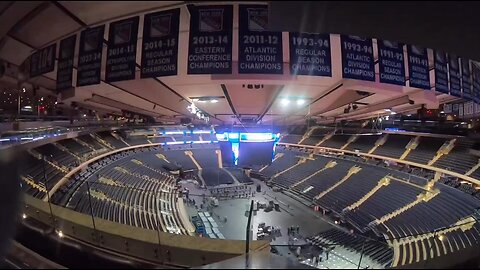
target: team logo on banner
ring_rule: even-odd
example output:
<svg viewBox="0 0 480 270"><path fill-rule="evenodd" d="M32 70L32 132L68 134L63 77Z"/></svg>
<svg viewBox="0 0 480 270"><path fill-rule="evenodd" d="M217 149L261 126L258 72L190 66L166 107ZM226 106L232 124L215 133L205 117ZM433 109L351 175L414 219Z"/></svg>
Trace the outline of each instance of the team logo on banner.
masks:
<svg viewBox="0 0 480 270"><path fill-rule="evenodd" d="M385 40L383 40L382 43L385 47L393 49L400 49L398 48L403 47L403 43L401 46L400 43L396 42L389 41Z"/></svg>
<svg viewBox="0 0 480 270"><path fill-rule="evenodd" d="M150 37L162 37L170 34L171 28L172 14L163 14L165 15L152 16L151 20Z"/></svg>
<svg viewBox="0 0 480 270"><path fill-rule="evenodd" d="M199 10L199 30L203 32L216 32L223 31L223 19L224 15L223 13L223 9L208 9L204 10Z"/></svg>
<svg viewBox="0 0 480 270"><path fill-rule="evenodd" d="M68 38L64 40L63 39L61 43L60 58L63 59L69 58L74 56L74 52L76 39L76 36L72 36L71 38ZM63 41L63 45L62 43Z"/></svg>
<svg viewBox="0 0 480 270"><path fill-rule="evenodd" d="M268 24L268 10L264 8L249 8L247 9L248 15L248 29L251 31L263 31L267 30Z"/></svg>
<svg viewBox="0 0 480 270"><path fill-rule="evenodd" d="M103 33L102 29L94 29L94 30L86 32L85 34L83 47L85 52L90 52L94 50L98 50L100 42L103 42Z"/></svg>
<svg viewBox="0 0 480 270"><path fill-rule="evenodd" d="M119 24L115 27L114 32L115 32L114 37L114 45L118 45L130 42L131 41L132 27L132 23L130 22L124 22L126 23Z"/></svg>

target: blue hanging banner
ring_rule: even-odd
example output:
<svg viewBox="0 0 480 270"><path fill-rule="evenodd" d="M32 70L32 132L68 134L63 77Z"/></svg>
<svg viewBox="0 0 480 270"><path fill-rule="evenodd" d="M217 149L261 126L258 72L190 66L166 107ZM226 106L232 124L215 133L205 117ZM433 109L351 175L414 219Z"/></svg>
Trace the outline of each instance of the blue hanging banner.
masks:
<svg viewBox="0 0 480 270"><path fill-rule="evenodd" d="M345 35L341 35L341 43L342 65L342 77L345 78L370 81L375 81L375 74L373 54L373 49L372 40L355 36Z"/></svg>
<svg viewBox="0 0 480 270"><path fill-rule="evenodd" d="M87 29L81 32L80 39L78 60L77 77L77 87L90 85L99 84L101 80L101 72L102 50L103 46L105 25L101 25L93 28Z"/></svg>
<svg viewBox="0 0 480 270"><path fill-rule="evenodd" d="M405 81L405 68L404 59L403 44L395 42L385 40L381 40L377 39L378 51L379 73L380 83L386 83L404 86L406 85Z"/></svg>
<svg viewBox="0 0 480 270"><path fill-rule="evenodd" d="M449 93L448 76L447 58L446 53L438 51L434 51L434 63L435 85L435 91L448 94Z"/></svg>
<svg viewBox="0 0 480 270"><path fill-rule="evenodd" d="M472 81L470 67L470 63L469 59L461 58L462 76L462 86L463 98L467 100L472 100Z"/></svg>
<svg viewBox="0 0 480 270"><path fill-rule="evenodd" d="M407 45L408 62L409 72L409 86L412 87L429 90L430 88L430 84L429 67L427 49L414 45Z"/></svg>
<svg viewBox="0 0 480 270"><path fill-rule="evenodd" d="M140 78L147 78L177 75L178 65L178 44L179 28L180 8L175 9L146 14L144 19L144 23L142 43L142 56Z"/></svg>
<svg viewBox="0 0 480 270"><path fill-rule="evenodd" d="M31 55L30 60L30 78L32 78L43 74L48 73L53 71L55 66L56 48L56 43L37 51Z"/></svg>
<svg viewBox="0 0 480 270"><path fill-rule="evenodd" d="M283 74L283 55L282 32L276 32L266 31L268 23L268 6L264 5L239 5L239 43L238 72L241 74Z"/></svg>
<svg viewBox="0 0 480 270"><path fill-rule="evenodd" d="M60 41L59 54L58 58L57 71L56 87L57 91L61 91L67 89L72 88L72 80L73 66L75 50L76 40L77 35L73 35Z"/></svg>
<svg viewBox="0 0 480 270"><path fill-rule="evenodd" d="M290 61L290 71L292 75L300 75L323 76L332 77L331 48L330 35L328 34L291 33L289 33Z"/></svg>
<svg viewBox="0 0 480 270"><path fill-rule="evenodd" d="M136 61L136 56L139 20L139 16L134 17L110 23L109 34L105 79L106 82L112 82L135 79Z"/></svg>
<svg viewBox="0 0 480 270"><path fill-rule="evenodd" d="M233 6L229 5L214 5L210 6L189 6L190 18L189 43L188 56L188 63L187 74L232 74L232 50L233 12Z"/></svg>
<svg viewBox="0 0 480 270"><path fill-rule="evenodd" d="M474 63L472 63L472 67L473 83L473 99L475 103L480 104L480 68Z"/></svg>
<svg viewBox="0 0 480 270"><path fill-rule="evenodd" d="M462 97L461 88L461 78L460 69L459 58L454 55L450 54L448 55L449 61L449 65L450 85L450 95L452 95L458 97Z"/></svg>

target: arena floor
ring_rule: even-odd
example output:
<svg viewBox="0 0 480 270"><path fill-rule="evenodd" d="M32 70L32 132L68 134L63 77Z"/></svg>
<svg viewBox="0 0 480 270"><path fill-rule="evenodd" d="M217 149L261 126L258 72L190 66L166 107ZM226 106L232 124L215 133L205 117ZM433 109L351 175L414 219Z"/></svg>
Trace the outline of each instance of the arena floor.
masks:
<svg viewBox="0 0 480 270"><path fill-rule="evenodd" d="M274 211L266 212L262 209L255 211L252 220L252 239L256 241L256 233L259 224L264 222L266 226L280 226L280 233L272 239L271 244L280 245L288 244L288 237L287 228L290 226L299 226L300 235L307 237L329 229L333 226L319 216L320 215L298 201L284 194L277 192L273 192L271 188L267 187L263 182L254 179L254 184L250 186L255 196L248 198L220 200L218 206L211 208L210 213L218 225L220 230L226 239L244 240L246 236L246 229L248 218L247 213L251 200L257 200L262 203L267 203L271 200L280 205L280 211ZM196 215L198 211L207 211L206 207L198 208L202 202L202 196L190 196L190 199L195 199L198 209L192 206L187 207L190 216ZM200 189L191 183L181 185L190 189L190 194L200 195L205 194L210 195L209 191ZM262 192L255 192L255 188L258 183L262 186ZM227 222L223 221L226 216Z"/></svg>

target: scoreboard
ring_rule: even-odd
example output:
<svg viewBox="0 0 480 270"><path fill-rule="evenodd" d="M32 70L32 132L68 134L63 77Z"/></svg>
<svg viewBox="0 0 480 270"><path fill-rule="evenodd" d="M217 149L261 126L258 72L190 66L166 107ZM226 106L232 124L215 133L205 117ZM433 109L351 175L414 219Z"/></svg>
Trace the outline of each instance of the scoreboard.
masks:
<svg viewBox="0 0 480 270"><path fill-rule="evenodd" d="M229 132L223 132L225 133L215 134L219 143L222 156L222 163L226 166L238 166L266 165L271 164L275 154L275 146L279 139L279 134L269 133L251 133Z"/></svg>

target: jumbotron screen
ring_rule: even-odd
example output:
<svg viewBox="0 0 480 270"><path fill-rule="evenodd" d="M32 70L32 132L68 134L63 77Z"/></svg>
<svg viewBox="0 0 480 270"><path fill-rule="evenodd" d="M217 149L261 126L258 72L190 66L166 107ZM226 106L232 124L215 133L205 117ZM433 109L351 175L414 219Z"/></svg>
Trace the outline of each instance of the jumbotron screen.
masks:
<svg viewBox="0 0 480 270"><path fill-rule="evenodd" d="M271 141L272 142L241 142L239 148L239 152L238 165L241 166L264 165L268 165L272 163L272 159L274 155L274 151L273 147L275 142Z"/></svg>
<svg viewBox="0 0 480 270"><path fill-rule="evenodd" d="M219 143L222 156L222 161L224 166L236 166L234 165L242 166L265 165L271 164L275 150L275 146L279 138L279 134L265 133L248 133L226 132L222 134L216 134Z"/></svg>

